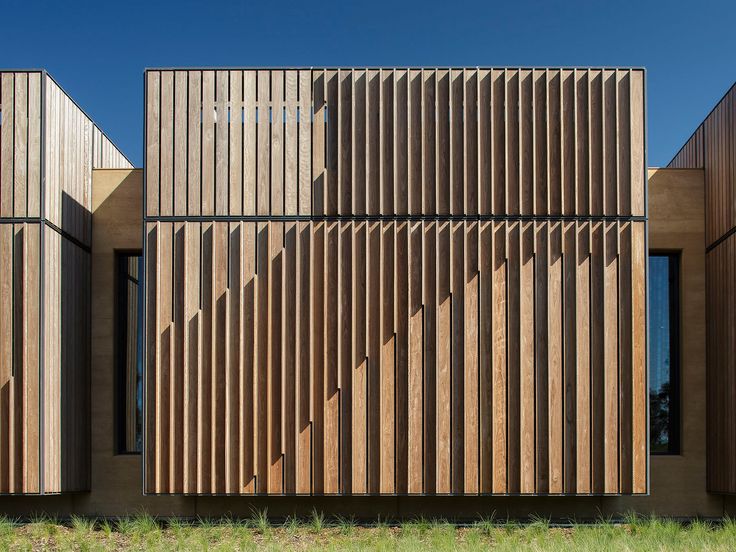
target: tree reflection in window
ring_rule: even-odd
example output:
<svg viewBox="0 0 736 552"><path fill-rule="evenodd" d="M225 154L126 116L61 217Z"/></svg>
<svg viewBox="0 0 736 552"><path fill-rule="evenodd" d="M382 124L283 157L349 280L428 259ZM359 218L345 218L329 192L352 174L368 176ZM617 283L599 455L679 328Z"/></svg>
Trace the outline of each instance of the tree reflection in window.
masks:
<svg viewBox="0 0 736 552"><path fill-rule="evenodd" d="M649 317L650 321L649 342L649 351L650 451L655 454L679 454L679 357L678 353L679 295L679 256L675 254L652 253L649 257Z"/></svg>

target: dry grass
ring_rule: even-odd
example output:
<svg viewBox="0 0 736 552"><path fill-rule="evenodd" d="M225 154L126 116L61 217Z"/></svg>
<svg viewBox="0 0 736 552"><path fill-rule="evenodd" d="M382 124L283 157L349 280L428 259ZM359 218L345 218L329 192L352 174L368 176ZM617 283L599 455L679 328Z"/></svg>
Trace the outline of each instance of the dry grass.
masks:
<svg viewBox="0 0 736 552"><path fill-rule="evenodd" d="M362 525L349 518L329 519L317 511L305 519L288 518L283 524L273 525L265 512L256 512L249 520L157 520L145 514L113 521L99 521L75 517L63 523L41 517L22 523L0 517L0 550L212 550L229 551L252 550L317 550L321 552L351 550L424 551L431 550L533 550L537 551L642 550L736 550L736 522L725 520L721 523L695 521L685 524L665 519L630 516L622 523L571 524L567 526L551 526L546 519L538 519L522 524L485 519L463 527L443 520L419 519L398 524L386 523Z"/></svg>

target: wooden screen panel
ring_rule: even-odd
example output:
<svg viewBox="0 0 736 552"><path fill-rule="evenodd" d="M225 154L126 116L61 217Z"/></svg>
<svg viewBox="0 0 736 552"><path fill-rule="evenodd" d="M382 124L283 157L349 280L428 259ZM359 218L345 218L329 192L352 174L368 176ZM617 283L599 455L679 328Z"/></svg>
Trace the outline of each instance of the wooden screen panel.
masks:
<svg viewBox="0 0 736 552"><path fill-rule="evenodd" d="M598 69L381 69L201 70L146 72L147 359L146 492L306 494L613 494L646 492L645 251L643 83L643 71Z"/></svg>
<svg viewBox="0 0 736 552"><path fill-rule="evenodd" d="M239 222L148 222L147 228L146 492L206 494L610 494L646 492L645 283L644 222L546 222L243 221Z"/></svg>
<svg viewBox="0 0 736 552"><path fill-rule="evenodd" d="M408 215L575 215L644 216L644 74L641 70L558 69L316 69L262 70L150 70L146 72L146 216Z"/></svg>
<svg viewBox="0 0 736 552"><path fill-rule="evenodd" d="M41 196L40 160L41 150L40 144L41 114L41 72L0 72L0 217L39 217Z"/></svg>
<svg viewBox="0 0 736 552"><path fill-rule="evenodd" d="M39 352L40 337L39 316L40 292L39 262L40 252L40 225L28 223L0 224L0 254L5 266L0 276L0 350L4 351L0 357L0 494L39 493L40 487L39 374L40 363Z"/></svg>

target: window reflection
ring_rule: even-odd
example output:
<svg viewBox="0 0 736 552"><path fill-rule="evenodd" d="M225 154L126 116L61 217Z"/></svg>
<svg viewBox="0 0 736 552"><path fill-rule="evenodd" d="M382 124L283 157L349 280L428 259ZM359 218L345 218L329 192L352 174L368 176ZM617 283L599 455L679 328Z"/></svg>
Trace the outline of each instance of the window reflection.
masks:
<svg viewBox="0 0 736 552"><path fill-rule="evenodd" d="M650 254L649 259L649 352L650 448L652 453L667 454L679 454L679 368L678 364L679 284L679 257L675 254Z"/></svg>

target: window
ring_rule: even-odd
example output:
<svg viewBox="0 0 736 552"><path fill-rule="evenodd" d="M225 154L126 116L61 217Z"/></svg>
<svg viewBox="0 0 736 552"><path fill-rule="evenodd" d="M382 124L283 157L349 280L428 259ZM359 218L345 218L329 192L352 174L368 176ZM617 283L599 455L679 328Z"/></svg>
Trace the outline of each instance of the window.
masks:
<svg viewBox="0 0 736 552"><path fill-rule="evenodd" d="M141 279L143 267L140 252L134 253L117 253L116 258L116 326L117 346L116 350L117 368L117 407L116 440L118 453L138 453L142 451L143 425L143 348L142 337L144 308L141 284Z"/></svg>
<svg viewBox="0 0 736 552"><path fill-rule="evenodd" d="M680 409L679 374L679 254L651 253L649 257L649 316L650 320L649 351L650 374L649 381L650 421L650 449L652 454L680 454L680 432L679 421Z"/></svg>

